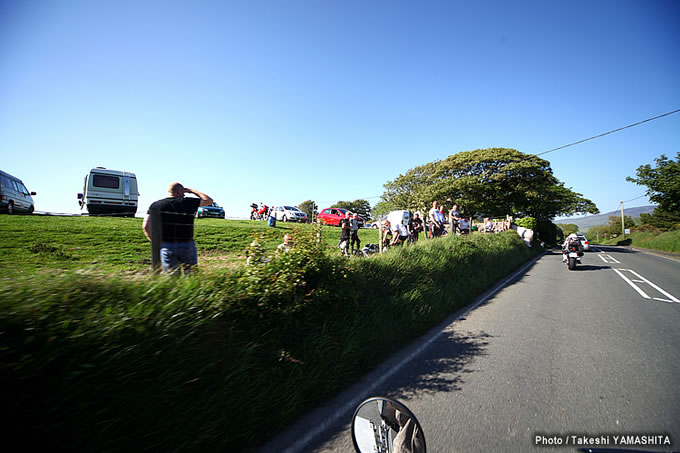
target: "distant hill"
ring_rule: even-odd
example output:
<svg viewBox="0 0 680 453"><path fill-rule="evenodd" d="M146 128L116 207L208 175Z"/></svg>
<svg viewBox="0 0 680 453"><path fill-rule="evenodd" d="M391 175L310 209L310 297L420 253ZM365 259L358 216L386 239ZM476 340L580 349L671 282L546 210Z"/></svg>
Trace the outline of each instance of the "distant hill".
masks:
<svg viewBox="0 0 680 453"><path fill-rule="evenodd" d="M563 218L558 220L554 220L554 223L559 224L576 224L581 232L586 232L590 227L601 225L605 225L609 223L609 216L621 216L621 211L613 211L608 213L596 215L592 215L578 218ZM642 206L644 207L624 208L624 215L633 217L634 219L639 218L642 213L651 214L656 206Z"/></svg>

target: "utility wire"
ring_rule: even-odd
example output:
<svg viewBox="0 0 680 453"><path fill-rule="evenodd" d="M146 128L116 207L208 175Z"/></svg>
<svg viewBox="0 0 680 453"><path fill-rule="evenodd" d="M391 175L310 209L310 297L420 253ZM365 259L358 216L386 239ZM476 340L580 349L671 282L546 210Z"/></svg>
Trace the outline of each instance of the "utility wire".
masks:
<svg viewBox="0 0 680 453"><path fill-rule="evenodd" d="M536 156L540 156L566 148L572 146L591 140L605 136L613 133L645 123L664 117L680 112L680 109L678 109L652 118L651 118L632 124L610 131L575 142L565 145L546 151L536 154Z"/></svg>

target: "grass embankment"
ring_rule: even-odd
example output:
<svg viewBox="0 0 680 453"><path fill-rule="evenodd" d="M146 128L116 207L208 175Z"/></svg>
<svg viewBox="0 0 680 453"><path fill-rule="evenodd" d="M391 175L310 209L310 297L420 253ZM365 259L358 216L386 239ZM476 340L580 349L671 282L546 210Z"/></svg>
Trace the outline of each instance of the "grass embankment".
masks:
<svg viewBox="0 0 680 453"><path fill-rule="evenodd" d="M298 232L297 248L261 265L218 271L205 271L177 280L161 276L134 279L67 272L55 275L31 275L17 279L3 279L0 289L0 307L2 407L12 420L6 427L27 449L48 444L51 450L101 451L140 450L167 451L240 451L256 445L309 409L372 369L387 356L465 304L533 255L514 232L426 241L367 259L346 259L327 252L325 242L317 243L315 230Z"/></svg>
<svg viewBox="0 0 680 453"><path fill-rule="evenodd" d="M127 275L149 273L151 261L150 243L142 233L142 219L134 218L31 216L16 216L0 215L0 266L5 277L32 274L59 273L67 271L76 271L102 274L119 273ZM199 266L208 269L233 268L245 261L245 251L255 236L260 238L265 251L270 251L280 244L285 233L291 233L297 230L308 231L313 226L278 222L276 228L267 227L265 222L244 220L196 219L195 224L195 236L199 257ZM336 227L323 227L324 238L329 245L336 245L341 231ZM379 242L377 230L362 229L359 233L362 244Z"/></svg>
<svg viewBox="0 0 680 453"><path fill-rule="evenodd" d="M620 237L604 240L597 242L602 245L619 245L636 247L663 251L670 252L680 253L680 230L675 230L662 233L644 232L632 232L624 238Z"/></svg>

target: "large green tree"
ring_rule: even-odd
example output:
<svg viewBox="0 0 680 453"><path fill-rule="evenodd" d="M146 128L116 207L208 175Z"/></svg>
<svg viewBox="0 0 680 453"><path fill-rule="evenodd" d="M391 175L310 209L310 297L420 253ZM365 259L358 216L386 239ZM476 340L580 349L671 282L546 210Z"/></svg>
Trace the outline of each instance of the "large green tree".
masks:
<svg viewBox="0 0 680 453"><path fill-rule="evenodd" d="M549 162L534 155L528 155L512 149L492 148L458 153L441 160L418 166L384 185L385 191L381 199L393 209L427 209L435 200L445 204L457 203L466 214L498 217L510 214L519 217L530 216L540 220L548 220L554 217L580 213L599 213L597 207L589 200L567 188L552 173Z"/></svg>
<svg viewBox="0 0 680 453"><path fill-rule="evenodd" d="M637 178L627 177L626 180L637 184L647 186L648 189L646 193L651 201L658 204L660 210L670 213L676 213L680 212L680 152L678 152L675 160L667 158L663 153L659 158L655 159L656 167L652 167L648 164L640 166L636 171Z"/></svg>
<svg viewBox="0 0 680 453"><path fill-rule="evenodd" d="M367 200L361 199L351 201L339 201L333 205L333 207L346 209L354 213L358 213L360 215L365 219L370 218L371 212L371 208L370 204Z"/></svg>
<svg viewBox="0 0 680 453"><path fill-rule="evenodd" d="M297 206L301 211L305 213L310 221L312 221L318 213L318 207L316 203L312 200L306 200Z"/></svg>

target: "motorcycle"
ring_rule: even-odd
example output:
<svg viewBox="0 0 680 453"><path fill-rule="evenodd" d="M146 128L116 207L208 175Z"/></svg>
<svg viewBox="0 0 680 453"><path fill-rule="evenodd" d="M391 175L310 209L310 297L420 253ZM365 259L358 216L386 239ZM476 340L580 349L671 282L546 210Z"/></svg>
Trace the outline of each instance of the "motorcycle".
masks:
<svg viewBox="0 0 680 453"><path fill-rule="evenodd" d="M403 404L393 399L382 397L372 397L361 403L355 411L351 426L352 439L355 450L360 453L426 453L426 443L422 427L412 412Z"/></svg>
<svg viewBox="0 0 680 453"><path fill-rule="evenodd" d="M269 207L265 205L261 208L255 203L251 203L250 206L251 207L250 220L266 220L269 215Z"/></svg>
<svg viewBox="0 0 680 453"><path fill-rule="evenodd" d="M567 265L570 270L574 270L577 263L582 265L581 258L584 254L580 241L581 240L570 241L563 249L563 260Z"/></svg>

